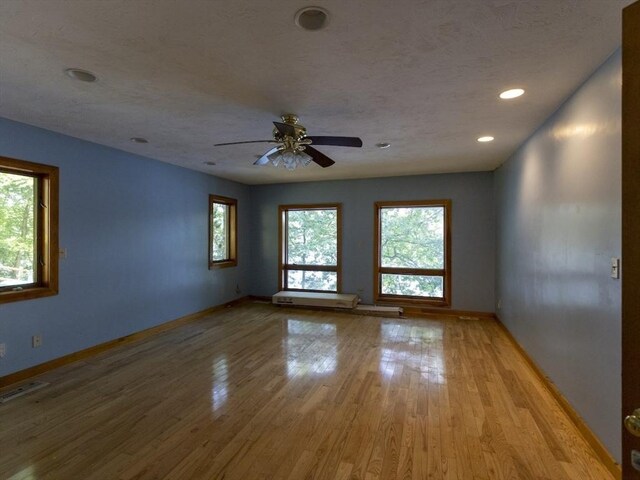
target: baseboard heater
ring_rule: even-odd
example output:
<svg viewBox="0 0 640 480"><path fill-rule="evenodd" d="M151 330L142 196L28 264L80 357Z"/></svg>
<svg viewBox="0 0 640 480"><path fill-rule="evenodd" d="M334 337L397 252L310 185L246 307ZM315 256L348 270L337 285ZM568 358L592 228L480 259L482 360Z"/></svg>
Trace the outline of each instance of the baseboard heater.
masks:
<svg viewBox="0 0 640 480"><path fill-rule="evenodd" d="M272 296L272 304L282 305L303 306L316 307L353 309L357 306L359 299L357 295L353 294L342 294L328 293L308 292L286 291L281 291Z"/></svg>
<svg viewBox="0 0 640 480"><path fill-rule="evenodd" d="M390 306L364 305L357 305L354 310L354 313L365 315L382 316L402 316L403 312L403 308L400 307Z"/></svg>

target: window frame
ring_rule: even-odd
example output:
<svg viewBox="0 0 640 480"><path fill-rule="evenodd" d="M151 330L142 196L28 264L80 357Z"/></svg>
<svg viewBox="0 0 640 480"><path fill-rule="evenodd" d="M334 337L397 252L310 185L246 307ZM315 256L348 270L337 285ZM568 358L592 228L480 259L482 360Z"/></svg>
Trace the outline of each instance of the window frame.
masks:
<svg viewBox="0 0 640 480"><path fill-rule="evenodd" d="M374 302L399 305L446 307L451 306L451 199L439 199L437 200L393 201L379 201L374 203L374 269L373 290ZM380 209L388 207L444 207L444 244L445 256L443 269L422 269L387 267L381 267L381 243L382 237ZM443 298L402 295L383 294L381 290L382 284L381 278L383 273L390 274L406 275L443 276Z"/></svg>
<svg viewBox="0 0 640 480"><path fill-rule="evenodd" d="M35 220L36 227L35 231L37 256L36 281L30 284L8 286L0 288L0 304L57 295L59 290L58 268L59 258L59 167L0 156L0 172L17 175L29 176L36 179Z"/></svg>
<svg viewBox="0 0 640 480"><path fill-rule="evenodd" d="M279 205L278 211L278 291L292 291L326 293L342 293L342 203L319 203L317 204L299 204ZM286 218L289 211L306 210L331 210L335 209L337 213L336 220L337 224L336 241L337 245L337 262L336 266L285 264L284 261L287 257L287 225ZM287 275L288 270L321 271L336 272L336 291L323 290L287 288Z"/></svg>
<svg viewBox="0 0 640 480"><path fill-rule="evenodd" d="M237 241L238 237L237 232L238 225L237 218L237 199L218 195L209 194L209 202L208 239L208 262L210 270L237 266L238 261L237 248ZM213 203L225 205L229 208L228 222L227 226L228 230L227 246L228 252L228 258L221 260L213 260L212 256L213 228Z"/></svg>

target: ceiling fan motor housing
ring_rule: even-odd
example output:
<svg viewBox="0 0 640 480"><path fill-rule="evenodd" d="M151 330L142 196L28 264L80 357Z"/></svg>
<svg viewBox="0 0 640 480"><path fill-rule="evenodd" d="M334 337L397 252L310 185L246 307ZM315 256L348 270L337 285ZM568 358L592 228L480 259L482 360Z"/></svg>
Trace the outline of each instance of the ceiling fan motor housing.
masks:
<svg viewBox="0 0 640 480"><path fill-rule="evenodd" d="M284 133L278 130L278 128L274 128L273 132L273 136L276 141L281 142L287 142L287 140L295 142L299 141L306 136L306 128L302 125L298 123L299 119L297 115L293 114L283 114L281 117L283 123L292 126L295 132L295 135L291 136Z"/></svg>

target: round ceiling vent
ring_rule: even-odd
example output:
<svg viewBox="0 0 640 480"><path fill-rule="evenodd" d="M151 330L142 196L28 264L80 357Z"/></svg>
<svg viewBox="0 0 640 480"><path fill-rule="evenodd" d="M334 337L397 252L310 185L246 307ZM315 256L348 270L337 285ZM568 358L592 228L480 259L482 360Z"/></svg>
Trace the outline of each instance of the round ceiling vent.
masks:
<svg viewBox="0 0 640 480"><path fill-rule="evenodd" d="M91 83L95 82L97 79L96 75L86 70L75 68L69 68L65 70L65 74L71 78L81 81Z"/></svg>
<svg viewBox="0 0 640 480"><path fill-rule="evenodd" d="M316 31L324 28L328 24L329 16L328 11L320 7L311 6L300 9L295 16L295 21L296 25L305 30L312 31Z"/></svg>

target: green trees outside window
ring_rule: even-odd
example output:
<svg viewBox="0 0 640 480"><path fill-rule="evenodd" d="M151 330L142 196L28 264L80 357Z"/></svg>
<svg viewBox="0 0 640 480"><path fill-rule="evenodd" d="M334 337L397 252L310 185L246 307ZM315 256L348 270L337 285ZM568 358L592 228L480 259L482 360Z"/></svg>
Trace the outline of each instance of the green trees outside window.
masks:
<svg viewBox="0 0 640 480"><path fill-rule="evenodd" d="M212 247L211 257L213 261L223 261L229 259L229 246L228 242L229 238L229 205L213 202L212 225L212 230L211 234L212 238Z"/></svg>
<svg viewBox="0 0 640 480"><path fill-rule="evenodd" d="M4 172L0 172L0 287L23 285L33 284L37 277L36 220L35 200L36 195L37 181L35 177L24 175Z"/></svg>

